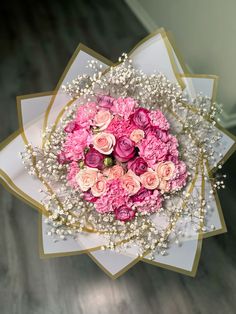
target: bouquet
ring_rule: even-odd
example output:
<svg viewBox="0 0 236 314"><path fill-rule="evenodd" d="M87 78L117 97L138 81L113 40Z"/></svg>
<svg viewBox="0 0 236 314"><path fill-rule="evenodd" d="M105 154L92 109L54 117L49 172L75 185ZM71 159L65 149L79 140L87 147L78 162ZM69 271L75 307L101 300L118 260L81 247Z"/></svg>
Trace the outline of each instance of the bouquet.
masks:
<svg viewBox="0 0 236 314"><path fill-rule="evenodd" d="M190 275L195 276L203 238L225 232L226 228L216 191L224 185L224 175L213 176L213 171L222 167L223 161L235 150L235 138L218 124L218 113L222 110L215 100L216 77L189 73L176 52L167 33L162 28L149 36L134 48L129 55L123 53L116 65L80 44L71 60L54 93L40 94L18 98L20 130L3 144L0 157L2 183L8 188L40 211L40 248L42 257L86 253L112 278L116 278L137 262L143 261Z"/></svg>

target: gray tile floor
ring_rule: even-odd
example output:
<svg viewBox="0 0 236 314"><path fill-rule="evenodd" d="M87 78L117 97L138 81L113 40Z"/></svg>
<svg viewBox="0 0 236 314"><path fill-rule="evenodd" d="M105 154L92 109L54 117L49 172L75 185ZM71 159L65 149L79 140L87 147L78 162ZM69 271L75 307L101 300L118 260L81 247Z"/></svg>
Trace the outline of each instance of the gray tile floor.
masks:
<svg viewBox="0 0 236 314"><path fill-rule="evenodd" d="M0 186L0 314L22 313L51 314L62 313L101 314L174 313L186 314L197 313L236 313L236 250L235 246L236 234L236 193L236 157L234 156L225 166L224 170L229 176L226 190L220 193L220 197L228 228L228 234L204 240L203 248L198 273L195 279L141 263L135 266L115 282L111 280L86 256L77 256L44 260L39 259L38 250L37 212L15 198ZM0 84L1 88L0 99L0 141L17 128L15 97L22 94L52 90L71 55L80 41L115 61L122 51L128 51L136 42L146 35L146 32L122 1L87 1L60 1L52 0L36 2L27 0L16 3L9 1L1 6L0 35Z"/></svg>

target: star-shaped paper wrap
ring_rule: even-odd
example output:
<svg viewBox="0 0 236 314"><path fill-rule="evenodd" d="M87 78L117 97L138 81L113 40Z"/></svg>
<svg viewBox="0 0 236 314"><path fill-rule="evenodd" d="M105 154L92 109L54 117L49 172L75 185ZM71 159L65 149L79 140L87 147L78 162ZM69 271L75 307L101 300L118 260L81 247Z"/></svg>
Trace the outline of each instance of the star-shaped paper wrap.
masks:
<svg viewBox="0 0 236 314"><path fill-rule="evenodd" d="M41 257L54 257L87 253L111 278L116 278L122 274L139 261L150 263L165 268L189 275L194 276L196 272L201 250L203 238L226 232L226 227L216 191L210 202L212 211L208 214L206 232L196 232L180 246L173 242L166 255L157 254L153 261L148 254L144 258L136 257L136 249L132 247L125 252L119 253L109 250L101 250L101 246L104 245L104 239L102 235L84 232L78 239L69 238L65 241L54 242L52 237L47 235L47 226L44 222L43 216L46 212L41 202L42 195L38 191L43 188L43 182L29 176L22 163L19 153L23 151L26 144L31 143L35 146L42 146L42 135L48 125L52 125L55 121L59 121L64 112L63 108L70 100L69 96L62 92L62 86L75 78L79 74L90 74L91 69L86 66L88 60L97 60L105 67L110 67L113 63L85 46L80 44L68 64L54 92L41 93L17 97L17 106L19 118L19 129L1 144L0 163L1 167L0 174L2 184L15 195L38 210L40 214L40 237L39 241ZM196 75L189 73L172 42L169 35L161 28L142 40L129 54L135 67L142 69L146 74L151 74L155 71L163 73L171 82L178 83L185 92L193 99L198 93L202 93L214 100L216 96L217 77L212 75ZM215 148L215 155L220 166L235 150L235 137L216 123L215 127L222 133L220 152L218 147ZM204 164L203 172L199 172L196 178L196 187L203 189L207 199L211 188L210 183L203 180L203 173L209 175L214 169L212 164ZM214 230L209 231L211 225L214 225Z"/></svg>

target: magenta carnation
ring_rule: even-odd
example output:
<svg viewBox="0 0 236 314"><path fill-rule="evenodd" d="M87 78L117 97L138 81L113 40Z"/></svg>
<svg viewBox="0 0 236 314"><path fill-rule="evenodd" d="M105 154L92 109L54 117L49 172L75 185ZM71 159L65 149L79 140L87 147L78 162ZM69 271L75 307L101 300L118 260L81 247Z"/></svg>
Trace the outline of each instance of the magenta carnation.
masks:
<svg viewBox="0 0 236 314"><path fill-rule="evenodd" d="M71 161L77 161L83 158L84 156L84 150L88 145L90 141L90 132L85 129L81 129L79 130L72 132L74 133L69 133L64 144L63 145L63 150L67 159Z"/></svg>
<svg viewBox="0 0 236 314"><path fill-rule="evenodd" d="M168 146L155 136L151 134L149 135L148 135L146 139L143 139L138 145L140 158L141 156L147 163L149 167L153 167L152 166L159 161L163 161L165 158L168 152Z"/></svg>
<svg viewBox="0 0 236 314"><path fill-rule="evenodd" d="M160 110L150 111L149 115L151 122L152 126L156 126L157 127L161 130L167 131L168 129L169 131L169 124L167 120L163 114Z"/></svg>
<svg viewBox="0 0 236 314"><path fill-rule="evenodd" d="M137 102L132 98L131 97L125 98L119 97L119 98L113 101L113 104L111 108L111 111L115 114L122 117L126 120L128 119L130 115L134 112L135 107L137 106Z"/></svg>
<svg viewBox="0 0 236 314"><path fill-rule="evenodd" d="M128 202L128 196L127 191L125 191L121 184L121 181L118 179L114 179L116 180L111 180L107 181L107 189L105 193L100 197L98 199L95 204L95 209L100 213L114 212L115 209Z"/></svg>
<svg viewBox="0 0 236 314"><path fill-rule="evenodd" d="M125 135L125 136L129 137L133 130L134 130L137 128L130 119L126 120L122 119L121 117L115 116L108 126L106 130L106 132L108 132L112 134L117 138L118 138Z"/></svg>

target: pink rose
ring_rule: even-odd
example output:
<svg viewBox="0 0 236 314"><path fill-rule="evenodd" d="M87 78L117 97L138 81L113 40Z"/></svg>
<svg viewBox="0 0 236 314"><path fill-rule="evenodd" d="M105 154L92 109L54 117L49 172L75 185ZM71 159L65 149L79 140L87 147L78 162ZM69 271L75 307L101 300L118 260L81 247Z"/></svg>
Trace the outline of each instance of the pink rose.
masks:
<svg viewBox="0 0 236 314"><path fill-rule="evenodd" d="M114 148L114 155L117 160L121 162L126 162L135 156L135 149L134 142L127 137L125 136L121 136L123 137L118 138L116 142L116 144Z"/></svg>
<svg viewBox="0 0 236 314"><path fill-rule="evenodd" d="M98 176L98 178L95 184L91 187L91 191L92 195L96 197L100 197L102 195L106 192L106 179L105 177L101 175L102 176Z"/></svg>
<svg viewBox="0 0 236 314"><path fill-rule="evenodd" d="M91 147L87 153L86 153L84 161L86 166L91 167L89 168L93 168L102 169L103 168L103 164L104 156L99 152L95 149Z"/></svg>
<svg viewBox="0 0 236 314"><path fill-rule="evenodd" d="M127 222L125 221L129 221L133 219L134 219L135 215L135 211L134 211L129 207L127 205L123 205L119 207L114 210L115 216L116 219L122 221Z"/></svg>
<svg viewBox="0 0 236 314"><path fill-rule="evenodd" d="M94 122L97 127L99 127L100 130L103 130L107 128L107 127L110 123L112 119L112 116L109 110L101 110L95 115L94 120Z"/></svg>
<svg viewBox="0 0 236 314"><path fill-rule="evenodd" d="M131 169L136 175L140 175L146 172L147 170L148 165L147 164L143 158L142 157L139 157L135 158L135 159L128 162L128 169Z"/></svg>
<svg viewBox="0 0 236 314"><path fill-rule="evenodd" d="M105 95L98 97L98 101L99 107L106 109L110 109L112 106L114 99L115 98L108 96Z"/></svg>
<svg viewBox="0 0 236 314"><path fill-rule="evenodd" d="M149 110L148 110L144 108L138 108L134 113L132 117L132 119L135 125L140 129L145 130L150 127L150 123Z"/></svg>
<svg viewBox="0 0 236 314"><path fill-rule="evenodd" d="M140 129L136 129L132 131L130 135L130 139L136 143L140 142L144 137L145 135L144 131Z"/></svg>
<svg viewBox="0 0 236 314"><path fill-rule="evenodd" d="M168 152L168 146L155 136L151 134L147 134L147 138L144 139L137 145L139 149L139 153L140 157L144 158L144 159L147 163L149 167L153 167L155 165L156 161L162 161L165 159Z"/></svg>
<svg viewBox="0 0 236 314"><path fill-rule="evenodd" d="M105 169L104 173L108 178L108 180L115 179L117 179L123 176L124 175L124 171L123 167L119 165L116 165L110 168Z"/></svg>
<svg viewBox="0 0 236 314"><path fill-rule="evenodd" d="M125 175L120 178L122 186L128 193L129 195L133 195L137 193L139 191L140 187L140 182L138 176L136 176L133 172L129 170Z"/></svg>
<svg viewBox="0 0 236 314"><path fill-rule="evenodd" d="M150 120L151 118L151 123L153 126L157 126L159 129L167 131L169 128L169 124L167 120L163 114L160 110L154 110L156 111L151 111L149 114Z"/></svg>
<svg viewBox="0 0 236 314"><path fill-rule="evenodd" d="M64 129L65 132L67 133L71 133L75 131L80 129L80 127L77 123L76 121L72 121L68 123Z"/></svg>
<svg viewBox="0 0 236 314"><path fill-rule="evenodd" d="M83 170L82 168L76 176L76 180L79 186L82 191L86 191L90 189L96 182L98 178L98 171L94 169L88 168L84 168Z"/></svg>
<svg viewBox="0 0 236 314"><path fill-rule="evenodd" d="M173 162L169 161L164 161L166 162L159 162L155 167L154 165L155 171L156 171L159 178L164 180L168 180L172 179L175 171L175 164Z"/></svg>
<svg viewBox="0 0 236 314"><path fill-rule="evenodd" d="M159 184L159 180L156 172L150 169L149 170L140 176L140 180L143 186L148 189L153 190L157 188Z"/></svg>
<svg viewBox="0 0 236 314"><path fill-rule="evenodd" d="M131 198L133 202L142 202L147 198L149 198L152 193L152 191L147 189L143 187L136 193L136 194L131 197Z"/></svg>
<svg viewBox="0 0 236 314"><path fill-rule="evenodd" d="M95 149L101 153L107 155L111 154L113 150L113 148L116 142L114 135L109 133L102 132L93 136L93 140L92 141Z"/></svg>
<svg viewBox="0 0 236 314"><path fill-rule="evenodd" d="M112 105L111 110L113 113L122 117L124 117L125 120L127 120L132 113L133 113L134 109L137 105L137 102L132 98L125 98L119 97L119 98L114 100L113 103L113 107Z"/></svg>

